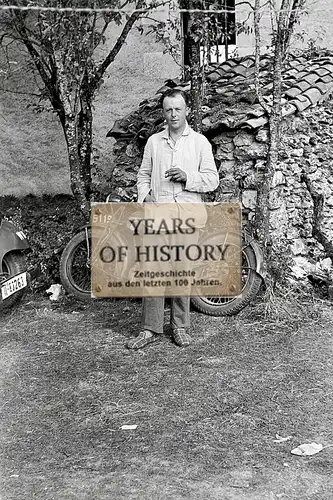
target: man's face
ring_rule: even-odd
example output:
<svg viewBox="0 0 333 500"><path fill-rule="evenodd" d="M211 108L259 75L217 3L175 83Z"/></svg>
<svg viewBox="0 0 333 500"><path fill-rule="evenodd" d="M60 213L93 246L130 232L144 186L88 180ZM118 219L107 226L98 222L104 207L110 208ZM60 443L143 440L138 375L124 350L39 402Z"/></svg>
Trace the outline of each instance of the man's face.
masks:
<svg viewBox="0 0 333 500"><path fill-rule="evenodd" d="M186 105L184 98L180 95L177 95L173 97L168 97L164 98L163 103L163 114L166 121L168 125L170 130L175 132L185 127L186 119L189 110Z"/></svg>

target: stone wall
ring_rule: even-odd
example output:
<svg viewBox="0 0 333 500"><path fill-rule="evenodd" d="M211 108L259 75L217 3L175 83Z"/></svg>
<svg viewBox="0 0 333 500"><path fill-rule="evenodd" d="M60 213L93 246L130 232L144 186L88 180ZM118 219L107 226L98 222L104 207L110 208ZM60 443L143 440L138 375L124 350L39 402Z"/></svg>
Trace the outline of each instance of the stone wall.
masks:
<svg viewBox="0 0 333 500"><path fill-rule="evenodd" d="M293 273L300 278L313 274L326 276L332 266L327 251L318 240L318 230L328 246L333 243L333 101L330 100L295 117L284 120L283 128L283 141L280 153L280 160L273 181L273 188L270 199L271 221L275 236L283 245L287 244L294 260ZM258 131L236 130L224 132L212 139L215 149L215 156L218 161L221 180L219 200L224 201L241 200L249 219L253 219L256 201L256 189L264 168L267 150L268 132L264 128ZM323 202L322 208L316 204L318 221L314 221L314 198L319 202ZM314 224L317 230L315 239L313 233Z"/></svg>
<svg viewBox="0 0 333 500"><path fill-rule="evenodd" d="M306 278L309 274L328 278L332 266L333 250L333 100L331 99L299 114L284 119L280 157L273 180L273 187L270 198L271 222L276 242L289 251L293 258L293 274L299 278ZM206 133L213 146L214 153L220 176L220 186L215 195L215 199L223 202L234 201L242 201L244 216L250 220L254 218L258 185L265 168L268 146L268 128L254 130L238 128L227 128L218 133L210 127ZM148 136L158 131L163 121L157 108L157 97L143 103L141 108L121 122L120 133L114 151L116 160L110 181L113 187L123 188L134 200L136 196L136 174L141 162L144 145Z"/></svg>

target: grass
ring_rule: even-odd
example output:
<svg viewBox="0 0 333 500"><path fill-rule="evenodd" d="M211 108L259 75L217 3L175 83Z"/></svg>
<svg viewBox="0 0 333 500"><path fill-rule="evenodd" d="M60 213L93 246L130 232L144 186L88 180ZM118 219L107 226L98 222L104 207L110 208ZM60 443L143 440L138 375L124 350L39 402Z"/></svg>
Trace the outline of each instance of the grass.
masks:
<svg viewBox="0 0 333 500"><path fill-rule="evenodd" d="M191 312L195 341L189 349L179 349L172 343L167 331L160 342L136 353L123 348L127 338L135 334L140 313L140 301L99 301L87 306L65 298L61 304L32 300L10 315L3 316L0 328L4 349L2 357L2 499L140 499L268 499L327 500L331 499L333 448L328 448L313 457L301 458L291 455L289 450L304 442L318 441L325 445L332 444L332 311L325 302L315 303L315 314L304 316L295 313L293 320L259 319L256 314L257 306L249 307L238 316L230 318L211 318ZM278 445L273 442L276 434L292 436L292 440ZM136 424L137 430L120 430L123 424Z"/></svg>

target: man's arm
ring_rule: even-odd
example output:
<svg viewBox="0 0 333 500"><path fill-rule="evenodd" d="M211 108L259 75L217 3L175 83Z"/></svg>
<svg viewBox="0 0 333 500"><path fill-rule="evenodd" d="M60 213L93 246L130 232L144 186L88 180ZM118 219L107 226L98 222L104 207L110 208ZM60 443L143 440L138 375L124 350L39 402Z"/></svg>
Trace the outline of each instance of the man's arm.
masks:
<svg viewBox="0 0 333 500"><path fill-rule="evenodd" d="M151 142L149 138L145 147L142 162L138 172L137 179L138 200L139 204L143 202L149 193L151 188L152 159L151 150Z"/></svg>
<svg viewBox="0 0 333 500"><path fill-rule="evenodd" d="M216 166L213 155L211 145L208 140L203 136L200 151L200 159L199 170L196 172L191 172L187 173L187 178L185 188L186 190L200 193L204 193L214 191L218 187L219 183L219 177L217 171Z"/></svg>

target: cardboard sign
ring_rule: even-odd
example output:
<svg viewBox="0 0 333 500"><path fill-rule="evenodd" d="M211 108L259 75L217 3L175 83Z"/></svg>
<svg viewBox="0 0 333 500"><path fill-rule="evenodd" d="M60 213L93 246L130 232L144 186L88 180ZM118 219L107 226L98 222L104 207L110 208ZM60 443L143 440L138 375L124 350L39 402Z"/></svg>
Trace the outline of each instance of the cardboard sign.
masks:
<svg viewBox="0 0 333 500"><path fill-rule="evenodd" d="M242 289L241 276L242 245L241 240L241 209L239 204L211 204L189 203L178 204L144 203L98 203L92 205L92 296L97 298L108 297L187 296L221 296L232 297L240 294Z"/></svg>

